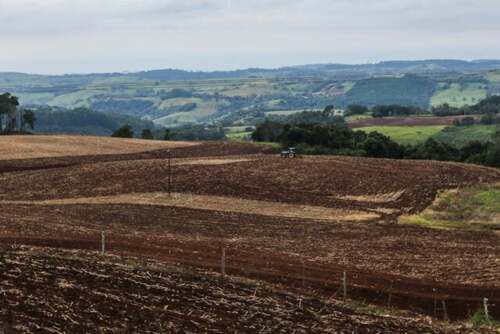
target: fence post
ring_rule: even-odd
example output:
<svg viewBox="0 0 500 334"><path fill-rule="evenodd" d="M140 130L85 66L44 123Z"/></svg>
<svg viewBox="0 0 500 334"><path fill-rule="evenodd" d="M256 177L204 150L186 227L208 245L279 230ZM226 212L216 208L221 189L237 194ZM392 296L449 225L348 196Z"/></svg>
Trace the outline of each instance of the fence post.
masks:
<svg viewBox="0 0 500 334"><path fill-rule="evenodd" d="M222 250L221 263L221 274L223 278L225 275L225 260L226 256L225 252L225 248L223 246Z"/></svg>
<svg viewBox="0 0 500 334"><path fill-rule="evenodd" d="M305 283L305 273L304 260L302 260L301 263L301 275L302 283L302 287L304 287Z"/></svg>
<svg viewBox="0 0 500 334"><path fill-rule="evenodd" d="M435 288L431 289L433 290L434 306L434 317L437 318L437 305L436 290Z"/></svg>
<svg viewBox="0 0 500 334"><path fill-rule="evenodd" d="M444 320L447 321L448 321L449 317L448 319L447 307L446 309L446 304L445 300L442 300L443 314Z"/></svg>
<svg viewBox="0 0 500 334"><path fill-rule="evenodd" d="M101 233L101 252L103 256L105 253L105 235L104 231L102 232Z"/></svg>
<svg viewBox="0 0 500 334"><path fill-rule="evenodd" d="M388 305L389 309L391 307L392 299L392 295L393 283L395 282L391 281L391 283L389 291L388 301Z"/></svg>
<svg viewBox="0 0 500 334"><path fill-rule="evenodd" d="M343 282L343 298L344 302L346 301L347 297L347 283L346 285L347 278L345 270L343 273L342 284Z"/></svg>
<svg viewBox="0 0 500 334"><path fill-rule="evenodd" d="M491 324L491 323L489 315L488 302L488 298L484 298L483 300L484 312L486 320L487 321L490 326Z"/></svg>

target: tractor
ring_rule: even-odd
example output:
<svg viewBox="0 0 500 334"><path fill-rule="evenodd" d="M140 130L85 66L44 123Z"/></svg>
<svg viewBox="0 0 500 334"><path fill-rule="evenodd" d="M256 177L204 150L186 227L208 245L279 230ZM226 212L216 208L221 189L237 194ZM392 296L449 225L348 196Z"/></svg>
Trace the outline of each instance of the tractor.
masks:
<svg viewBox="0 0 500 334"><path fill-rule="evenodd" d="M290 148L282 150L280 156L283 158L295 158L297 157L296 150L294 147L290 147Z"/></svg>

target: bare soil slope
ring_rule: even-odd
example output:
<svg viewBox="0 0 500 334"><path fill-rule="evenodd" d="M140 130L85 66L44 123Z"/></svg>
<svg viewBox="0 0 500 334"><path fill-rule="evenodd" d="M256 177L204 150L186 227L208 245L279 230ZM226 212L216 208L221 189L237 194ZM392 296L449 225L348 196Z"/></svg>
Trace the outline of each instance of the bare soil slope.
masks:
<svg viewBox="0 0 500 334"><path fill-rule="evenodd" d="M0 304L0 322L6 330L14 332L77 333L184 333L188 332L243 333L333 333L393 333L398 332L421 333L461 333L465 328L438 325L422 317L410 318L386 317L357 312L331 301L296 294L260 285L256 281L227 277L222 280L218 275L200 270L184 270L153 261L144 261L134 258L121 258L109 256L96 256L92 253L21 247L0 249L0 278L2 282L2 300Z"/></svg>
<svg viewBox="0 0 500 334"><path fill-rule="evenodd" d="M220 271L222 247L226 253L226 272L230 275L258 280L260 284L322 299L340 298L341 277L347 273L348 299L402 308L440 318L464 319L481 307L483 298L490 298L492 315L500 316L500 238L490 233L435 230L396 224L399 215L421 211L432 203L437 193L443 190L500 180L500 170L470 165L422 161L402 161L340 157L303 157L296 159L281 159L266 147L232 143L204 143L173 149L172 185L169 190L167 155L166 150L127 154L63 157L0 161L0 243L5 245L20 244L52 248L94 251L100 250L101 231L105 231L107 252L111 254L157 260L181 268L193 267L210 271ZM353 212L366 218L357 220Z"/></svg>
<svg viewBox="0 0 500 334"><path fill-rule="evenodd" d="M128 153L136 153L153 150L192 146L197 145L197 143L191 142L172 142L148 140L130 139L102 137L55 135L47 136L39 135L27 136L0 136L0 159L4 160L19 159L25 159L49 157L96 155Z"/></svg>

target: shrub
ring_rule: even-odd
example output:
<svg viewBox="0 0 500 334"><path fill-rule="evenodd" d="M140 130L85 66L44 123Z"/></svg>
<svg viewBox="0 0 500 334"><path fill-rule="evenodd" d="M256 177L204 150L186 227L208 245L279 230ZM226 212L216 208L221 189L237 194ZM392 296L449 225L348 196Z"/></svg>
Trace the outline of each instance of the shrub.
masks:
<svg viewBox="0 0 500 334"><path fill-rule="evenodd" d="M112 137L125 138L133 138L134 134L134 133L130 125L125 125L121 127L112 134Z"/></svg>

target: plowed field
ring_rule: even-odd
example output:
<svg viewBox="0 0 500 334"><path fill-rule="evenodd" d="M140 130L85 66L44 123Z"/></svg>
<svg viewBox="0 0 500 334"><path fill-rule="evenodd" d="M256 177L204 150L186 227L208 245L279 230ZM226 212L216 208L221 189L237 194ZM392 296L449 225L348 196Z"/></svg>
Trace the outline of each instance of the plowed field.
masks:
<svg viewBox="0 0 500 334"><path fill-rule="evenodd" d="M392 318L377 330L378 318L366 315L376 326L360 325L353 320L337 320L322 316L330 311L331 301L343 299L342 278L345 272L347 300L418 313L440 319L464 320L480 307L484 298L489 298L491 314L500 318L500 238L493 233L437 230L396 224L399 215L421 211L432 203L439 191L500 180L500 170L464 164L337 157L303 157L296 159L281 159L267 147L232 143L200 143L194 146L172 147L171 187L166 149L137 153L51 157L0 161L0 243L9 249L14 245L37 246L8 253L24 258L19 263L34 263L29 279L20 265L21 276L0 281L0 288L7 289L6 284L34 280L43 265L60 258L63 267L76 268L90 266L109 273L97 282L87 282L80 269L75 269L68 284L92 288L115 296L123 302L116 310L141 332L159 332L158 324L143 325L154 315L172 330L202 328L218 331L287 331L287 324L295 324L295 328L315 328L317 332L339 330L366 332L397 332L396 327L408 332L443 332L441 325L428 325L421 317L417 324ZM50 295L48 305L57 299L75 322L72 327L56 327L71 332L86 331L92 323L111 332L124 331L121 321L107 328L100 325L119 315L104 309L117 302L111 297L94 303L101 320L85 320L64 290ZM190 272L174 283L151 278L142 266L136 265L134 271L121 266L128 257ZM266 289L268 304L234 306L233 313L225 309L210 289L242 299L256 284ZM194 299L185 309L166 303L163 307L179 314L164 314L158 310L168 296L164 284L200 284L200 280L209 280L202 293L172 292L172 300ZM286 295L310 300L315 306L307 316L291 312ZM28 317L32 324L45 324L43 314L7 306L15 322ZM251 328L244 318L259 310L272 318L275 303L283 312L274 320L255 320L262 327ZM138 281L163 288L147 288L143 298L132 285L123 283L122 277L142 276ZM213 281L214 273L220 271L223 249L225 254L225 271L232 283ZM106 261L99 258L102 231L106 241ZM63 275L55 264L44 269L51 275ZM218 321L201 320L198 307ZM344 308L337 311L348 317L359 312ZM72 263L67 257L76 251L80 260ZM62 319L54 316L53 326L60 326ZM200 297L208 304L195 304ZM104 291L115 284L114 292ZM459 326L454 331L469 332ZM46 254L50 258L38 263ZM40 293L44 284L35 290Z"/></svg>

